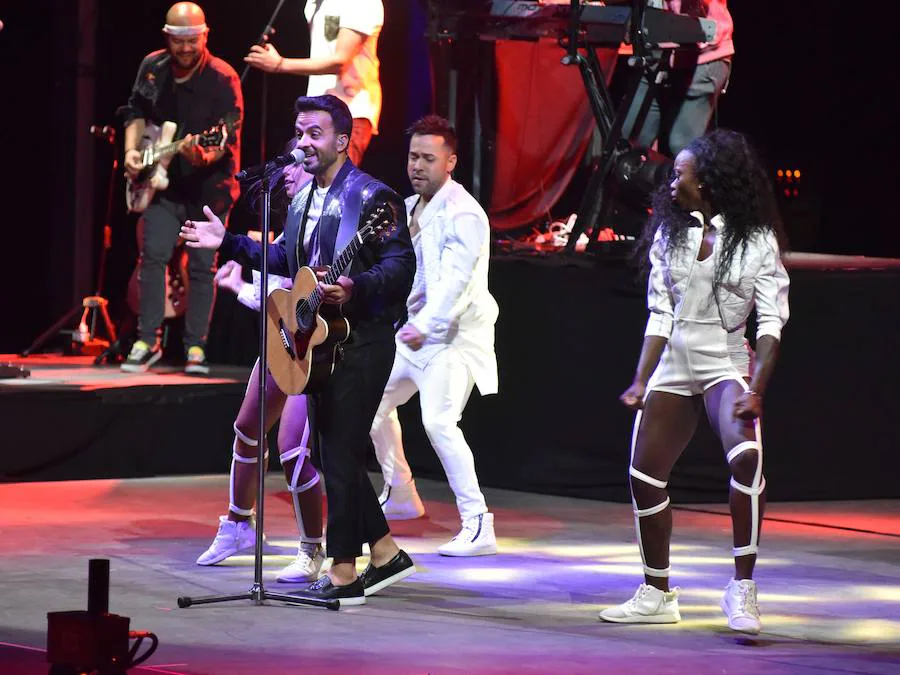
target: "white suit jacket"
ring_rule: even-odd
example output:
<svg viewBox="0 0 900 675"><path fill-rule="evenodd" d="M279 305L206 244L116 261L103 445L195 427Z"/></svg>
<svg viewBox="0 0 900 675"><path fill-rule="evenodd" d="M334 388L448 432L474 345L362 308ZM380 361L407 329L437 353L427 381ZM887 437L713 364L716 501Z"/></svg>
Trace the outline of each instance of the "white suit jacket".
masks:
<svg viewBox="0 0 900 675"><path fill-rule="evenodd" d="M419 218L419 234L414 240L418 264L412 289L407 303L409 322L425 336L425 343L416 352L397 340L398 353L418 367L424 368L433 357L444 349L455 349L462 356L482 395L498 392L497 362L494 347L494 328L498 315L498 306L488 289L489 243L489 220L481 205L458 183L450 178L430 201ZM419 198L415 195L405 200L409 220Z"/></svg>

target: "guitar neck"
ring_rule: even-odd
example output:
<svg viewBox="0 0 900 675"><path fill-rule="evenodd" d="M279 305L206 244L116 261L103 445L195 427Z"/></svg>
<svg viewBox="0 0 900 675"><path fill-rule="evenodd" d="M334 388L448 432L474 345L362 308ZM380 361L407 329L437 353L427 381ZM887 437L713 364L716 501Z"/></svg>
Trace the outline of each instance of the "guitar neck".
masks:
<svg viewBox="0 0 900 675"><path fill-rule="evenodd" d="M358 233L340 253L322 280L322 283L326 285L334 285L338 278L352 261L362 245L362 238ZM323 299L323 296L318 287L306 298L306 302L311 312L317 311ZM298 305L298 317L300 313L300 308Z"/></svg>
<svg viewBox="0 0 900 675"><path fill-rule="evenodd" d="M326 285L333 285L337 279L350 264L353 260L361 245L361 237L357 234L345 248L341 252L331 267L323 280Z"/></svg>
<svg viewBox="0 0 900 675"><path fill-rule="evenodd" d="M186 143L184 139L160 146L152 149L151 163L155 163L164 158L178 153L182 147L186 146L196 145L200 137L195 137Z"/></svg>

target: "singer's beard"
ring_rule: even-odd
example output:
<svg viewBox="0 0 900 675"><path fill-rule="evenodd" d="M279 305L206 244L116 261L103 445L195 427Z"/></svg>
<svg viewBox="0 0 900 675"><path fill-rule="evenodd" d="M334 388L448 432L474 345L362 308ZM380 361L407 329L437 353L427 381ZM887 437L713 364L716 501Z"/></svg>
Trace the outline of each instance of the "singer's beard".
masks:
<svg viewBox="0 0 900 675"><path fill-rule="evenodd" d="M337 154L324 154L320 151L312 155L307 156L303 163L303 168L310 174L314 176L319 176L325 174L328 170L337 160Z"/></svg>

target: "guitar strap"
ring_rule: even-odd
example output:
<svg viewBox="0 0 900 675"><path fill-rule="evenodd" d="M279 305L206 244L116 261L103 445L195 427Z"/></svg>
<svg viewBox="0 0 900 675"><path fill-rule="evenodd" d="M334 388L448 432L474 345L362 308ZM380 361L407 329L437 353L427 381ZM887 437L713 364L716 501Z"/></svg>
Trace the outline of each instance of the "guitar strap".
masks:
<svg viewBox="0 0 900 675"><path fill-rule="evenodd" d="M359 189L358 181L347 180L351 164L346 168L342 168L328 192L316 228L310 240L310 245L317 240L319 257L317 264L330 265L334 258L334 252L342 250L352 239L358 231L360 215L366 191ZM341 216L334 242L328 241L326 222L327 205L330 199L338 199L341 203ZM301 220L298 236L298 251L304 241L309 210L316 184L313 180ZM312 256L306 255L304 259L309 263ZM369 178L372 183L377 182Z"/></svg>
<svg viewBox="0 0 900 675"><path fill-rule="evenodd" d="M346 189L350 192L343 201L342 215L334 245L331 249L329 261L333 260L334 251L342 251L358 232L361 210L364 199L363 191L356 192L355 185L349 185ZM323 252L327 249L327 242Z"/></svg>

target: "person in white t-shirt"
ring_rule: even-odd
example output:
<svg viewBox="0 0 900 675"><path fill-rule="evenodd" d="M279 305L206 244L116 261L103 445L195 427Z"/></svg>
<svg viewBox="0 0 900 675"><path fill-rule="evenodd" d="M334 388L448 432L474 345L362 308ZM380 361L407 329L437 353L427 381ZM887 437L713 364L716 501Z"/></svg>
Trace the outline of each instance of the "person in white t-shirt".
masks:
<svg viewBox="0 0 900 675"><path fill-rule="evenodd" d="M263 46L254 45L244 60L251 66L266 72L308 76L307 96L332 94L344 101L350 109L353 119L353 127L348 154L351 161L358 167L373 135L377 134L382 102L382 92L379 77L378 40L384 21L384 8L381 0L307 0L305 14L310 30L311 44L309 58L285 58L269 43Z"/></svg>

